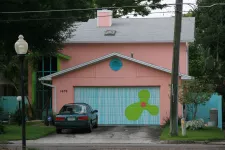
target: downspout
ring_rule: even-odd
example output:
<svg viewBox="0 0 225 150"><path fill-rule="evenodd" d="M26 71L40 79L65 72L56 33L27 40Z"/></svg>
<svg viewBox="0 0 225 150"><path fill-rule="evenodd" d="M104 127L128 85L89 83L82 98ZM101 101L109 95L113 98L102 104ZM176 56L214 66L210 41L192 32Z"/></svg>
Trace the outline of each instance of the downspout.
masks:
<svg viewBox="0 0 225 150"><path fill-rule="evenodd" d="M186 43L186 48L187 46L186 53L186 66L187 68L186 67L187 75L189 75L189 45L187 41Z"/></svg>
<svg viewBox="0 0 225 150"><path fill-rule="evenodd" d="M41 84L49 87L54 88L54 104L55 102L54 109L55 107L55 112L57 112L57 104L56 91L56 86L49 84L45 83L42 81L41 80Z"/></svg>

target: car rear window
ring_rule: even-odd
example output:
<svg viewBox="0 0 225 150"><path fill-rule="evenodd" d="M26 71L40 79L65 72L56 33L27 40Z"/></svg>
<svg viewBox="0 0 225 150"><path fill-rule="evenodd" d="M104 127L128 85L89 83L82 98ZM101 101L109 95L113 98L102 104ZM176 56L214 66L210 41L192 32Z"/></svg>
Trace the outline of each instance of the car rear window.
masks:
<svg viewBox="0 0 225 150"><path fill-rule="evenodd" d="M61 110L60 109L60 114L83 114L87 112L86 106L77 104L73 105L67 105L63 106Z"/></svg>

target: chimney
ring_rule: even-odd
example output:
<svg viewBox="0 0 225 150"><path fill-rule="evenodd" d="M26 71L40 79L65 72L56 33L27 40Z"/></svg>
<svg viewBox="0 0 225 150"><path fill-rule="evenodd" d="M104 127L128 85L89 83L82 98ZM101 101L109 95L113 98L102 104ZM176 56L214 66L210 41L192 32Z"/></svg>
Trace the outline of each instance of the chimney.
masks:
<svg viewBox="0 0 225 150"><path fill-rule="evenodd" d="M112 24L112 11L110 10L97 10L97 26L100 27L110 27Z"/></svg>

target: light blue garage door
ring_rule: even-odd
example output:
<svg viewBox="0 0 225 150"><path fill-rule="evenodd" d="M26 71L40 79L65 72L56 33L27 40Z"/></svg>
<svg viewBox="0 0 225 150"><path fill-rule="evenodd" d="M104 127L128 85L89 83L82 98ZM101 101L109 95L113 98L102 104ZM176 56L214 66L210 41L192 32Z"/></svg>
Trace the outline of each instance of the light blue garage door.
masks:
<svg viewBox="0 0 225 150"><path fill-rule="evenodd" d="M75 87L75 102L82 102L87 103L92 106L92 108L98 110L99 120L99 124L106 125L160 125L160 87Z"/></svg>

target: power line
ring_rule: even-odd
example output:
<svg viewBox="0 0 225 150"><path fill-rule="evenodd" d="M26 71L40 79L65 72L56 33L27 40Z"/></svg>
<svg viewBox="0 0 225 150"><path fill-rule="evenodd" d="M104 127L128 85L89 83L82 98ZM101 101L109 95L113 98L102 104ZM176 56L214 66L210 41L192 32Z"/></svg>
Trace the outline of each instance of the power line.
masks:
<svg viewBox="0 0 225 150"><path fill-rule="evenodd" d="M146 5L133 6L129 6L115 7L110 7L96 8L92 8L76 9L69 9L53 10L48 10L32 11L25 11L9 12L0 12L0 14L16 14L31 13L42 13L57 12L61 12L76 11L84 11L95 10L110 9L117 9L132 8L147 7L161 7L159 6L164 7L162 6L167 7L171 5L196 5L192 3L182 3L178 4L172 3L168 3L170 4L150 4L146 6Z"/></svg>
<svg viewBox="0 0 225 150"><path fill-rule="evenodd" d="M147 5L131 6L114 7L110 7L94 8L89 8L73 9L69 9L53 10L48 10L32 11L24 11L8 12L0 12L0 14L15 14L32 13L42 13L57 12L61 12L78 11L85 11L94 10L111 9L118 9L131 8L148 7L166 7L174 5L176 6L177 5L189 5L194 10L195 8L193 7L204 8L209 8L220 5L220 6L224 6L225 4L225 3L216 3L211 5L207 5L197 6L196 4L192 3L179 3L177 4L173 3L169 3L167 4L151 4Z"/></svg>
<svg viewBox="0 0 225 150"><path fill-rule="evenodd" d="M54 17L50 18L37 18L21 19L12 19L4 20L0 20L0 22L12 22L27 21L32 21L47 20L59 20L74 19L83 19L80 17L74 17L70 16L72 17L60 17L52 18ZM175 13L175 11L165 11L163 12L152 12L149 14L157 14L164 13L162 14L169 13ZM131 16L138 15L138 14L133 13L135 14L128 14L123 17L127 16ZM104 17L113 16L111 15L106 15L102 16L96 16L99 17ZM188 11L181 11L184 12L190 12Z"/></svg>

